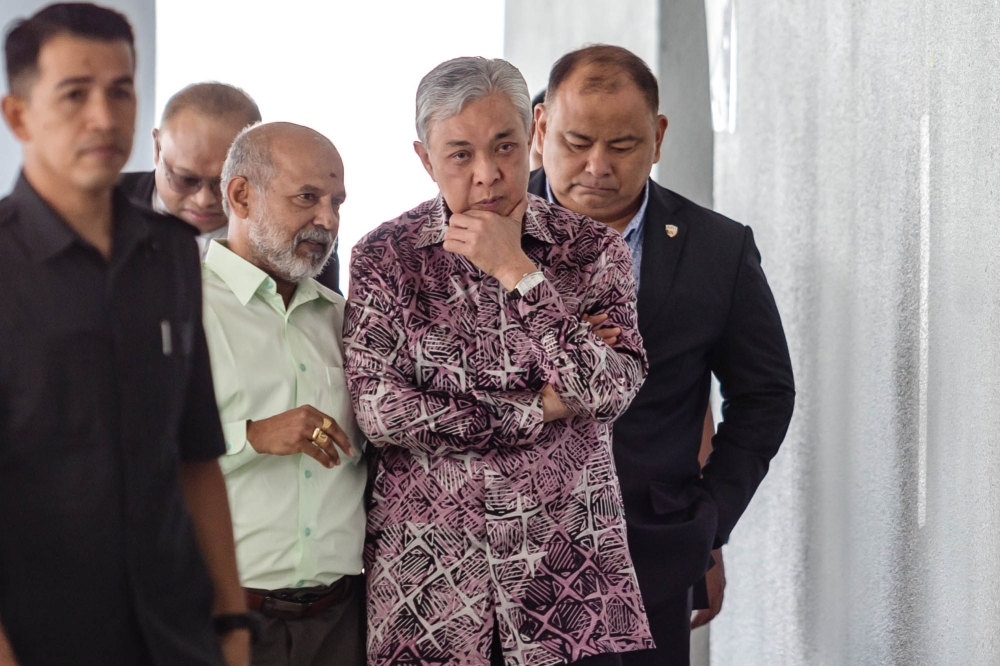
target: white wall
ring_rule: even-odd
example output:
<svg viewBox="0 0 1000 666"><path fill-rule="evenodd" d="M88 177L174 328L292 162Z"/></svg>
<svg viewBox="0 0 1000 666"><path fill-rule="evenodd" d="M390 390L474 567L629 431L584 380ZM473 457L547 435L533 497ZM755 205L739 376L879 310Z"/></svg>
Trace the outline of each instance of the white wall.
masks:
<svg viewBox="0 0 1000 666"><path fill-rule="evenodd" d="M131 158L125 170L145 168L152 163L152 141L147 141L153 126L156 21L155 0L100 0L100 4L116 9L126 15L131 23L135 34L137 54L136 86L138 101L136 135ZM5 196L13 186L21 167L21 147L4 123L0 124L0 196ZM0 5L0 25L5 30L16 19L30 16L49 3L44 0L4 0ZM7 91L6 78L0 81L0 94L5 95ZM5 61L0 51L0 64Z"/></svg>
<svg viewBox="0 0 1000 666"><path fill-rule="evenodd" d="M202 0L170 0L158 4L157 113L170 96L186 84L215 79L242 87L257 101L265 121L289 121L307 125L325 134L336 144L345 162L347 199L342 209L340 233L342 284L346 284L350 248L364 233L438 193L413 151L415 94L420 78L440 62L453 57L474 55L500 57L503 44L503 0L374 1L370 2L290 0L277 4L268 0L206 3Z"/></svg>

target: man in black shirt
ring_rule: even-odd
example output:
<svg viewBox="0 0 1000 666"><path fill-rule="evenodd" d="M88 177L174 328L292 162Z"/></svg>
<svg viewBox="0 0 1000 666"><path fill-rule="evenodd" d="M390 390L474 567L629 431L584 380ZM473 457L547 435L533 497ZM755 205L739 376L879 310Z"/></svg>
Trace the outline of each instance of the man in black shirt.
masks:
<svg viewBox="0 0 1000 666"><path fill-rule="evenodd" d="M10 94L1 101L4 119L23 147L24 169L12 195L0 201L0 336L0 664L46 665L221 664L248 664L249 635L243 595L238 581L226 491L216 458L224 451L201 320L200 269L192 233L182 222L134 207L114 186L131 149L135 115L133 35L124 16L92 4L51 5L11 29L4 43Z"/></svg>

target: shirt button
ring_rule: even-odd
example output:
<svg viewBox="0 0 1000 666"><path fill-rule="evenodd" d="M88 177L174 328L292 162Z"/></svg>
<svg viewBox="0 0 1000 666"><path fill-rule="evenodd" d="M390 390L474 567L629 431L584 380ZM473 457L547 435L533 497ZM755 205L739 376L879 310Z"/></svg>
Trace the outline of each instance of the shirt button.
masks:
<svg viewBox="0 0 1000 666"><path fill-rule="evenodd" d="M267 289L271 289L275 286L273 281L269 279L268 279L265 284L265 285Z"/></svg>
<svg viewBox="0 0 1000 666"><path fill-rule="evenodd" d="M303 372L306 370L306 366L304 364L300 363L298 367L299 367L300 371L304 371Z"/></svg>
<svg viewBox="0 0 1000 666"><path fill-rule="evenodd" d="M230 443L226 441L225 445L225 449L228 453L230 451L232 447Z"/></svg>
<svg viewBox="0 0 1000 666"><path fill-rule="evenodd" d="M305 582L304 580L301 580L296 583L296 587L300 588L304 586Z"/></svg>
<svg viewBox="0 0 1000 666"><path fill-rule="evenodd" d="M304 532L305 536L308 537L311 535L311 530L310 528L306 528Z"/></svg>
<svg viewBox="0 0 1000 666"><path fill-rule="evenodd" d="M309 479L310 477L311 479L312 474L310 470L306 470L304 473L305 478Z"/></svg>

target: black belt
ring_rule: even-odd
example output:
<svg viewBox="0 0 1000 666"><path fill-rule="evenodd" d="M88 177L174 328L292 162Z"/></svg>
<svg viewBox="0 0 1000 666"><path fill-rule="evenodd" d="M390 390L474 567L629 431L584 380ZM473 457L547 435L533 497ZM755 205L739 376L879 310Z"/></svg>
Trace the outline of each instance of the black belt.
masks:
<svg viewBox="0 0 1000 666"><path fill-rule="evenodd" d="M313 617L346 598L351 590L351 580L361 576L344 576L329 586L328 591L317 598L309 601L296 601L280 597L293 594L301 590L285 590L273 592L254 591L245 589L246 602L249 609L260 613L267 617L288 620L293 620Z"/></svg>

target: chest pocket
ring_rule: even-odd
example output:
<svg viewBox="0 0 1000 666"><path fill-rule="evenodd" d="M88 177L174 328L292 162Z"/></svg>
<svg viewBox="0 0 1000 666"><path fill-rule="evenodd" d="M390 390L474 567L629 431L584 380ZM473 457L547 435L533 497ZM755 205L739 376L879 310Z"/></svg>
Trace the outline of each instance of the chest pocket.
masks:
<svg viewBox="0 0 1000 666"><path fill-rule="evenodd" d="M355 464L361 460L361 453L364 449L365 440L356 423L354 415L346 378L343 368L336 366L327 366L326 371L328 387L330 399L327 406L328 412L350 439L354 453L354 457L348 458L341 451L337 451L343 458Z"/></svg>

